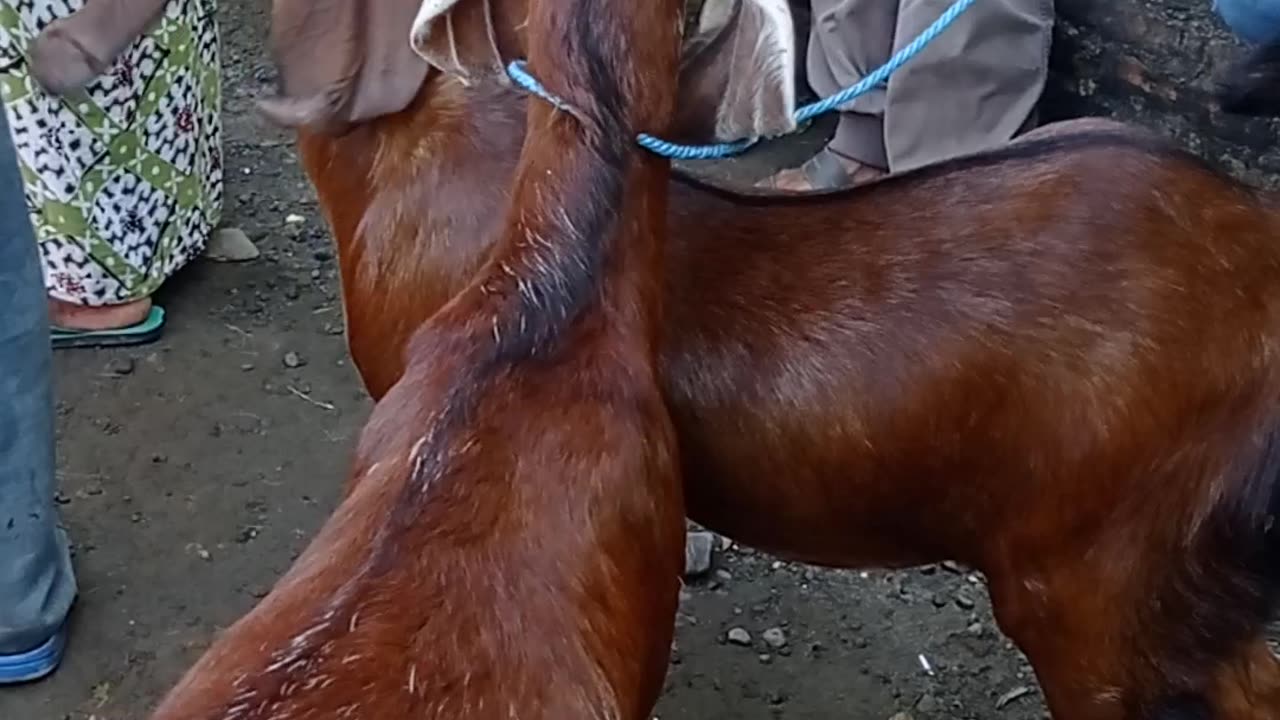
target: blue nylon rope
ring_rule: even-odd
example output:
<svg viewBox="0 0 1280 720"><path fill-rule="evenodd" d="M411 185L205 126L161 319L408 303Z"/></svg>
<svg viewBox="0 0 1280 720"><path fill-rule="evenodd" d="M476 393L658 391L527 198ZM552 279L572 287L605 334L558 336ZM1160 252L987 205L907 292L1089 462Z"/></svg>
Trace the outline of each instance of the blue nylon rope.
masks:
<svg viewBox="0 0 1280 720"><path fill-rule="evenodd" d="M884 64L853 85L833 95L800 108L794 114L797 124L831 111L882 84L897 70L916 56L931 42L944 31L965 11L974 4L975 0L956 0L944 13L909 44L898 51ZM639 145L658 155L677 160L712 159L734 156L753 146L759 140L747 139L732 142L702 145L687 145L669 142L642 132L637 139ZM507 68L508 74L516 84L527 91L540 97L562 110L567 110L569 105L551 93L525 69L526 63L521 60L511 61Z"/></svg>

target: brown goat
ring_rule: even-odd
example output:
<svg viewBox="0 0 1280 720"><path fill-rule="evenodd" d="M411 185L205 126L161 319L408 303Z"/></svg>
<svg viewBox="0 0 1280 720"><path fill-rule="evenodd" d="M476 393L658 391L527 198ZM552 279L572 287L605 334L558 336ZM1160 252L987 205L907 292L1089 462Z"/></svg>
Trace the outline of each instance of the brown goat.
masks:
<svg viewBox="0 0 1280 720"><path fill-rule="evenodd" d="M638 3L628 12L602 13L593 2L566 0L541 4L530 19L531 61L579 109L570 115L539 104L528 111L529 132L512 176L512 198L502 220L485 229L497 238L493 255L447 305L415 332L401 377L378 403L363 433L344 500L303 555L261 604L224 633L157 709L153 720L398 720L536 718L551 720L648 720L667 668L683 556L684 516L672 429L656 376L668 164L611 138L669 124L679 42L664 2Z"/></svg>
<svg viewBox="0 0 1280 720"><path fill-rule="evenodd" d="M1280 668L1261 637L1280 587L1280 282L1280 218L1275 199L1232 181L1163 141L1103 120L1046 128L1006 148L925 168L853 190L788 198L745 197L684 180L671 185L661 376L678 435L688 511L695 520L741 541L794 559L843 567L899 567L953 558L985 572L1000 625L1030 657L1055 717L1066 720L1207 718L1249 720L1280 717ZM467 285L492 252L486 242L510 187L526 99L482 74L494 56L465 43L451 58L476 59L473 71L431 72L408 108L331 136L303 130L299 147L338 243L351 352L375 398L404 373L406 343L413 329ZM475 0L451 8L452 38L495 38L502 57L519 57L518 13L500 2L475 15ZM737 26L732 48L753 45L751 34Z"/></svg>

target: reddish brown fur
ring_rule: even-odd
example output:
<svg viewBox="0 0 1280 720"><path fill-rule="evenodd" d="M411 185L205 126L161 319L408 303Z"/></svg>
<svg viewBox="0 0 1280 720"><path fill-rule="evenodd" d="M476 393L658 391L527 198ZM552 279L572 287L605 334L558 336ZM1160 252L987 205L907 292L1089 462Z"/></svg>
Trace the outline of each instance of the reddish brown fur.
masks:
<svg viewBox="0 0 1280 720"><path fill-rule="evenodd" d="M679 435L690 515L738 540L803 561L845 566L902 566L951 558L979 567L989 579L1001 625L1031 657L1056 717L1073 720L1192 717L1200 702L1226 720L1259 720L1280 714L1280 671L1258 637L1273 600L1275 556L1276 468L1267 443L1280 421L1280 252L1275 204L1132 129L1091 121L1044 131L1013 147L842 193L788 200L752 200L682 183L672 184L666 304L673 309L664 346L664 383ZM333 225L342 264L351 351L375 397L400 375L406 330L466 284L488 249L469 240L484 236L510 178L521 98L496 86L465 87L435 74L408 111L364 125L342 139L302 134L303 159Z"/></svg>
<svg viewBox="0 0 1280 720"><path fill-rule="evenodd" d="M628 148L610 151L609 136L662 127L673 106L665 74L675 75L676 37L652 28L671 10L658 1L604 18L571 2L555 2L530 18L530 36L547 38L548 54L534 48L530 60L583 109L575 118L537 105L528 112L529 135L514 171L510 211L489 207L502 220L482 229L497 238L495 254L457 295L416 332L406 326L399 340L413 344L399 378L380 400L362 436L345 499L304 554L262 603L220 637L156 711L152 720L414 720L507 717L596 720L646 720L665 677L682 559L683 511L672 429L656 381L667 164ZM619 101L603 109L590 106L588 99L615 84ZM547 72L549 53L568 60L563 74ZM646 29L642 44L625 33Z"/></svg>

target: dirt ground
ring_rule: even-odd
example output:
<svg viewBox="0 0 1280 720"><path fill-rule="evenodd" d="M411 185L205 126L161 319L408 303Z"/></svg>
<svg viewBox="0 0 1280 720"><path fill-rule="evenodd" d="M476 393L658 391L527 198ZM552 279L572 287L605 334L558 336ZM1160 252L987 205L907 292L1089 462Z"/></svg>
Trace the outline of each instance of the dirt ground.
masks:
<svg viewBox="0 0 1280 720"><path fill-rule="evenodd" d="M371 407L346 357L331 242L286 134L264 124L251 112L251 98L267 89L273 77L260 50L267 19L257 3L222 3L228 181L225 223L246 230L264 252L255 262L234 265L197 261L159 296L171 319L166 339L150 347L112 351L70 351L57 355L61 511L74 543L81 592L65 664L52 679L25 688L0 690L0 720L140 720L218 632L248 609L288 565L332 507L353 440ZM1045 709L1027 663L995 629L980 579L958 568L941 566L896 573L828 572L791 564L726 544L716 549L714 570L687 586L667 690L655 714L665 720L886 719L904 712L915 718L1040 719ZM722 176L754 177L770 165L796 157L821 140L819 128L802 140L712 169Z"/></svg>

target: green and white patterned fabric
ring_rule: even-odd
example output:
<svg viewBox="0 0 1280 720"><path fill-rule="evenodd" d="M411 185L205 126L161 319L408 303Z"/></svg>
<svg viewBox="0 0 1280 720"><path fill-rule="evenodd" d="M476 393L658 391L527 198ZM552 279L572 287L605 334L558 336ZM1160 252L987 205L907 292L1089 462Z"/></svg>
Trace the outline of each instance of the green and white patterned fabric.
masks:
<svg viewBox="0 0 1280 720"><path fill-rule="evenodd" d="M27 49L42 27L82 6L85 0L0 0L0 85L21 166L31 218L41 248L46 284L53 298L94 306L124 303L150 295L170 276L203 251L207 239L220 220L223 185L218 38L213 0L171 0L162 21L121 55L109 71L82 90L59 99L42 91L28 73Z"/></svg>

